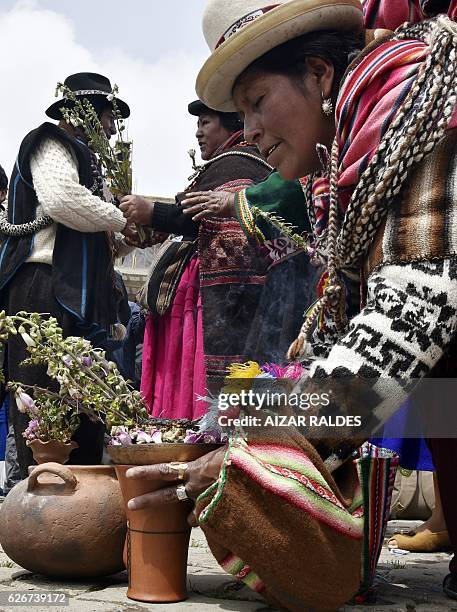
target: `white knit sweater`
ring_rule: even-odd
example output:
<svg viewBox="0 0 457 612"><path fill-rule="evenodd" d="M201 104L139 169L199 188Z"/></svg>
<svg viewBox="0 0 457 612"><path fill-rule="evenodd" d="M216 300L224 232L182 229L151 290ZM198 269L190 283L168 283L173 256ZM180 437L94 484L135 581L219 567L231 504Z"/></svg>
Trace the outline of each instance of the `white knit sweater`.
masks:
<svg viewBox="0 0 457 612"><path fill-rule="evenodd" d="M125 227L126 221L120 210L96 196L92 195L90 191L79 183L78 165L74 153L57 139L49 138L43 140L31 157L30 163L33 182L39 204L36 213L36 217L46 214L53 218L56 223L38 232L34 238L32 253L27 261L32 262L51 264L56 232L56 224L59 223L81 232L120 231Z"/></svg>

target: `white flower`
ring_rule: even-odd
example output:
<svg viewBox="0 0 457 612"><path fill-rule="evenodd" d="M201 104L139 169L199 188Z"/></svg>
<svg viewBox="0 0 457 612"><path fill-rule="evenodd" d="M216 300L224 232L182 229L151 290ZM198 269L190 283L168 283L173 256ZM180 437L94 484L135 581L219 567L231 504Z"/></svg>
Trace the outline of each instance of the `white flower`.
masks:
<svg viewBox="0 0 457 612"><path fill-rule="evenodd" d="M155 430L151 437L152 442L157 443L162 443L162 432L158 430Z"/></svg>
<svg viewBox="0 0 457 612"><path fill-rule="evenodd" d="M112 102L114 98L114 95L113 94L109 94L110 95L107 95L106 99L108 100L106 101Z"/></svg>
<svg viewBox="0 0 457 612"><path fill-rule="evenodd" d="M28 347L33 347L37 345L30 335L26 332L21 332L21 336Z"/></svg>
<svg viewBox="0 0 457 612"><path fill-rule="evenodd" d="M139 444L144 444L151 443L152 441L152 437L144 431L139 431L136 437L136 443Z"/></svg>

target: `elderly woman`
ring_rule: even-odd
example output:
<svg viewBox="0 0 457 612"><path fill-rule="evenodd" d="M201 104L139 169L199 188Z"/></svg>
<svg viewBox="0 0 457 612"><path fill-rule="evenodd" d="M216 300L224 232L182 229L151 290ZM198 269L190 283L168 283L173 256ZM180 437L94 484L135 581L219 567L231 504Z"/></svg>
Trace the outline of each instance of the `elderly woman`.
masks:
<svg viewBox="0 0 457 612"><path fill-rule="evenodd" d="M364 48L362 7L357 0L286 0L267 7L253 0L231 9L221 0L210 0L204 19L205 36L213 52L196 81L199 95L208 105L225 110L236 108L244 115L246 138L257 145L284 180L314 174L304 181L304 205L315 228L310 247L325 260L327 271L320 297L288 353L291 359L313 360L309 374L299 382L293 393L332 392L331 410L352 416L361 397L375 417L382 419L399 406L417 378L451 375L457 321L457 270L455 169L456 133L454 78L456 67L455 26L445 17L390 33L370 33L371 44ZM356 442L351 436L333 441L315 429L279 428L254 432L246 440L235 436L225 448L187 465L184 473L185 491L196 503L195 513L220 564L286 610L335 610L357 591L360 574L360 526L354 513L354 489L341 486ZM449 458L456 440L444 440L432 445L451 542L456 545L454 484ZM129 502L134 509L176 498L177 471L167 464L131 469L129 477L167 475L170 487ZM237 197L236 212L255 240L262 240L248 200ZM456 569L453 565L443 587L449 596L456 596ZM362 296L361 313L351 317L350 306ZM331 109L336 105L336 129Z"/></svg>
<svg viewBox="0 0 457 612"><path fill-rule="evenodd" d="M245 356L243 349L251 311L255 306L265 272L263 262L249 245L237 222L229 219L205 222L202 228L185 215L179 202L186 195L178 193L176 205L160 204L135 195L127 196L121 201L121 209L128 220L151 227L157 231L181 235L167 240L161 248L149 280L148 303L151 313L148 319L144 345L141 389L152 415L167 418L198 418L205 410L205 404L198 398L206 395L207 377L215 377L225 370L225 365ZM189 104L188 111L199 118L196 135L204 164L198 168L187 191L198 189L235 191L264 179L273 170L259 154L257 148L246 144L243 137L243 124L236 112L222 113L211 110L199 100ZM226 334L240 300L244 300L247 316L245 323L240 322L237 334Z"/></svg>

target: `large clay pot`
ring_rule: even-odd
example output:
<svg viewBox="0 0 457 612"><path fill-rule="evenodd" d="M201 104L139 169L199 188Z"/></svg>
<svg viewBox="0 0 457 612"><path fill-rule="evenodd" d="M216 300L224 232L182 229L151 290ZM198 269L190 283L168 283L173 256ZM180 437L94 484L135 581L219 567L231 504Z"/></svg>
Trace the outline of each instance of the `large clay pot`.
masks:
<svg viewBox="0 0 457 612"><path fill-rule="evenodd" d="M126 565L128 570L129 582L127 597L134 600L148 602L178 602L187 598L187 560L190 531L187 518L192 508L191 503L179 501L167 504L162 507L133 511L127 508L128 501L135 497L170 485L169 481L127 479L125 474L132 464L115 466L125 503L128 526L126 546ZM219 445L165 444L114 447L115 451L110 453L113 458L129 461L141 457L140 465L177 461L191 461L217 448Z"/></svg>
<svg viewBox="0 0 457 612"><path fill-rule="evenodd" d="M122 556L126 530L126 519L119 485L113 466L66 466L55 463L46 463L33 468L29 477L14 487L5 499L0 511L0 543L6 554L19 565L32 572L53 576L81 578L109 575L124 569Z"/></svg>
<svg viewBox="0 0 457 612"><path fill-rule="evenodd" d="M37 439L32 441L27 441L27 446L31 447L34 459L38 464L53 462L61 464L65 464L68 460L70 454L73 449L78 448L78 444L73 441L66 443L57 440L53 440L44 442L41 440Z"/></svg>

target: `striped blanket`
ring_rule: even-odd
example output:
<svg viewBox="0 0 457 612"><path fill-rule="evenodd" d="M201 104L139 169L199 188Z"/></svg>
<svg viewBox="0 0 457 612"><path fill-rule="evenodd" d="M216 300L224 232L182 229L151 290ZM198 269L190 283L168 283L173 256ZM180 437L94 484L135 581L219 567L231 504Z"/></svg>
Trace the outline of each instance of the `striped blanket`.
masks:
<svg viewBox="0 0 457 612"><path fill-rule="evenodd" d="M348 462L340 474L330 475L312 444L292 428L249 432L249 440L234 438L229 445L219 481L202 494L197 503L199 522L206 535L213 554L224 569L262 595L273 605L289 610L335 610L359 593L366 592L372 583L383 537L398 458L384 455L368 445L354 463Z"/></svg>

